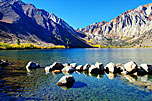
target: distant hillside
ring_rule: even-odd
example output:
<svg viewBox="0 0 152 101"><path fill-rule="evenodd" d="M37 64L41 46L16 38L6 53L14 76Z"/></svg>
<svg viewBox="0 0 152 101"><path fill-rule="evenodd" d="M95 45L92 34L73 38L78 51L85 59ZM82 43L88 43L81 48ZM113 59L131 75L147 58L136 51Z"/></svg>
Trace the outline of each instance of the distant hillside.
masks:
<svg viewBox="0 0 152 101"><path fill-rule="evenodd" d="M78 37L86 37L80 33L77 32L63 20L60 18L59 18L52 13L48 13L48 12L42 9L37 9L34 5L30 4L26 4L23 2L19 0L0 0L0 42L12 43L16 43L16 40L19 39L21 43L31 43L36 44L42 46L58 45L62 45L72 47L91 47L87 44L81 39Z"/></svg>
<svg viewBox="0 0 152 101"><path fill-rule="evenodd" d="M151 34L149 33L152 29L152 3L146 5L140 6L139 7L135 9L129 10L121 14L117 17L109 22L104 21L102 22L95 23L86 27L87 28L81 28L77 29L77 32L80 32L86 35L87 37L84 39L87 40L91 44L111 45L125 45L123 46L130 45L137 46L142 44L140 43L136 42L140 39L141 40L143 44L145 41L151 40ZM152 46L150 43L144 44L141 45L143 45L147 46L148 45ZM141 37L142 38L144 39L142 41ZM89 40L91 39L91 43Z"/></svg>

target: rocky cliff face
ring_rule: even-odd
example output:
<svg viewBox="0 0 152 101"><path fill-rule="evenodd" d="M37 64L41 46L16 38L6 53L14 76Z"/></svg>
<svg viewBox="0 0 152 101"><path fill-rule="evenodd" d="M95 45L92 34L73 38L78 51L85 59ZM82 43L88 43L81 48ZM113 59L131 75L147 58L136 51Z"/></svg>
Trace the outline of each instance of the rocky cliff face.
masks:
<svg viewBox="0 0 152 101"><path fill-rule="evenodd" d="M79 38L79 35L82 35L77 32L63 20L60 18L59 18L52 13L48 13L48 12L42 9L37 9L34 5L30 4L26 4L23 2L19 0L0 0L0 42L4 42L15 43L16 41L16 39L20 39L23 43L27 42L29 43L33 43L41 45L47 45L48 43L58 45L63 45L73 47L89 47L89 45L88 45Z"/></svg>
<svg viewBox="0 0 152 101"><path fill-rule="evenodd" d="M93 39L99 43L102 43L103 39L107 41L107 39L117 40L125 40L125 41L129 39L135 40L142 36L147 32L152 29L152 3L146 5L140 6L139 7L135 9L129 10L125 12L109 22L103 22L95 23L91 25L86 27L87 28L81 28L77 29L78 32L82 32L86 34L88 37Z"/></svg>

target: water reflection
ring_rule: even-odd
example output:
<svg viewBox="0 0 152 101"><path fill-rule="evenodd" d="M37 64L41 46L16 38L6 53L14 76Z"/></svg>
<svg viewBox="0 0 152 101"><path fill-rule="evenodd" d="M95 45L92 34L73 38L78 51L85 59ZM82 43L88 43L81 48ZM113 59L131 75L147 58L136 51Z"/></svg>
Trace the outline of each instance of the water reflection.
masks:
<svg viewBox="0 0 152 101"><path fill-rule="evenodd" d="M115 75L112 73L106 73L107 77L112 80L113 78L114 80Z"/></svg>
<svg viewBox="0 0 152 101"><path fill-rule="evenodd" d="M118 77L120 77L122 81L127 80L132 84L138 86L138 87L146 88L150 90L152 90L152 80L151 79L152 75L136 76L126 75L121 75ZM129 85L126 81L125 84L126 82L129 86L130 84ZM138 88L140 89L142 88L140 88ZM142 89L142 90L143 90L144 89Z"/></svg>
<svg viewBox="0 0 152 101"><path fill-rule="evenodd" d="M82 88L87 86L87 84L83 82L77 81L76 81L73 86L72 88Z"/></svg>

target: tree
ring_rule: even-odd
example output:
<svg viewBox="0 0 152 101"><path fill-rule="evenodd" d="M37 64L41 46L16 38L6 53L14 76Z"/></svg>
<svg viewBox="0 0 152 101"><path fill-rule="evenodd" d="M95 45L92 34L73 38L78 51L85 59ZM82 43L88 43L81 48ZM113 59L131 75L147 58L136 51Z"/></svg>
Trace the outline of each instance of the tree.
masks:
<svg viewBox="0 0 152 101"><path fill-rule="evenodd" d="M17 44L20 45L20 41L21 40L17 39Z"/></svg>
<svg viewBox="0 0 152 101"><path fill-rule="evenodd" d="M66 40L66 44L68 48L69 46L69 39L68 38L64 39Z"/></svg>

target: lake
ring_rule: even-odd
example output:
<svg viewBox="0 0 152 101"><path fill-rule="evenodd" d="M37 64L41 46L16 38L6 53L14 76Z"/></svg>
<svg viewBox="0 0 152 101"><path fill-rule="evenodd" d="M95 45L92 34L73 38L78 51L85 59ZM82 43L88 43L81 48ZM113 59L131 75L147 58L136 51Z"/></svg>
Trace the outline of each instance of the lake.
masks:
<svg viewBox="0 0 152 101"><path fill-rule="evenodd" d="M144 84L152 84L152 75L136 76L131 76L115 75L111 74L107 75L106 74L94 75L83 72L82 73L76 72L71 74L75 78L75 82L72 88L66 89L67 88L62 88L56 85L57 81L63 76L66 75L61 73L57 74L51 73L47 74L44 72L44 68L34 70L28 74L25 68L26 64L30 61L38 62L42 67L48 66L54 62L69 63L76 63L79 65L84 65L88 63L90 64L94 64L99 61L105 65L110 62L119 63L126 63L133 60L138 64L138 66L142 63L152 64L152 48L146 48L142 49L130 48L107 49L85 48L75 48L73 49L62 49L40 50L0 50L0 59L5 59L14 64L4 67L3 71L0 75L0 100L15 100L13 101L20 100L50 100L82 100L86 101L91 100L99 101L97 100L110 101L126 101L130 100L131 101L152 100L152 92L151 88L147 88Z"/></svg>

